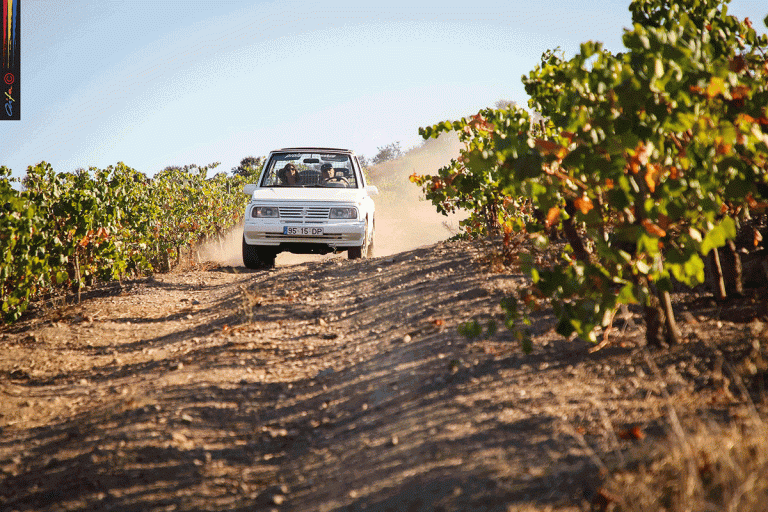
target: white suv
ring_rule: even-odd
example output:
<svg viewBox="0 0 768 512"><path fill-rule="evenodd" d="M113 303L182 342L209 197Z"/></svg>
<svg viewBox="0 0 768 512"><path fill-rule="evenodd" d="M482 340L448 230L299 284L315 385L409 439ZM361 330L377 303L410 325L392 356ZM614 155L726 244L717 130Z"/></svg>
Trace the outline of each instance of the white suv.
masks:
<svg viewBox="0 0 768 512"><path fill-rule="evenodd" d="M349 260L372 255L374 228L374 203L370 196L378 193L378 187L367 185L358 160L353 151L343 149L302 147L276 150L269 154L257 184L247 184L243 191L251 196L245 211L242 253L245 266L252 269L273 267L276 255L284 251L300 254L324 254L337 251L347 251Z"/></svg>

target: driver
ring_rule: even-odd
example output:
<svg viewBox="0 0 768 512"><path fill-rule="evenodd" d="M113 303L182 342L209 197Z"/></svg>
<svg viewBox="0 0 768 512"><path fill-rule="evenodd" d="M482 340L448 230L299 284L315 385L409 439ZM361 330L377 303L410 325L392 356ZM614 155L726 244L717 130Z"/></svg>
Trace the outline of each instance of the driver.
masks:
<svg viewBox="0 0 768 512"><path fill-rule="evenodd" d="M321 182L325 182L335 177L335 172L333 168L331 163L324 163L321 167Z"/></svg>

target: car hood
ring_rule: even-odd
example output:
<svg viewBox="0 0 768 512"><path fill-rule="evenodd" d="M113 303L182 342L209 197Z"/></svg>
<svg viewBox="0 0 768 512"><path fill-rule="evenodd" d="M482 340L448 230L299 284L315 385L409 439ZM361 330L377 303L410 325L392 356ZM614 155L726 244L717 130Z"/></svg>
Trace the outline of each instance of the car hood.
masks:
<svg viewBox="0 0 768 512"><path fill-rule="evenodd" d="M289 188L271 188L257 189L252 195L251 200L254 201L303 202L312 201L335 202L348 202L357 203L363 200L367 195L366 191L362 189L324 188Z"/></svg>

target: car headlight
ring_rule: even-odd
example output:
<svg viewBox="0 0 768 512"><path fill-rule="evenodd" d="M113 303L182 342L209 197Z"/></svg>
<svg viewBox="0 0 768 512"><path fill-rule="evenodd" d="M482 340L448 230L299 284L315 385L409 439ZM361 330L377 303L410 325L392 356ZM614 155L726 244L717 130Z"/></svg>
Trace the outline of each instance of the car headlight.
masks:
<svg viewBox="0 0 768 512"><path fill-rule="evenodd" d="M254 207L251 211L252 217L257 218L275 218L279 217L279 211L277 207Z"/></svg>
<svg viewBox="0 0 768 512"><path fill-rule="evenodd" d="M330 209L329 218L334 219L356 219L358 214L357 212L357 208L352 207L338 208L340 207L335 207Z"/></svg>

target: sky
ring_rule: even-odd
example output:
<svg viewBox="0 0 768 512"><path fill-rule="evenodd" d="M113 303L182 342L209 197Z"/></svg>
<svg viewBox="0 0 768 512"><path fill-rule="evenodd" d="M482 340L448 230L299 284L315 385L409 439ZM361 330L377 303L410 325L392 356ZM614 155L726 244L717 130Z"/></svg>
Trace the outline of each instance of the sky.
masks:
<svg viewBox="0 0 768 512"><path fill-rule="evenodd" d="M622 51L622 31L631 25L628 0L592 2L583 0L391 1L371 3L356 1L289 1L267 2L222 0L21 0L21 121L0 121L0 162L21 177L28 166L47 160L59 173L92 167L104 168L121 161L150 176L170 165L221 163L215 171L229 171L247 156L262 156L274 149L293 146L346 147L370 158L382 147L398 141L404 150L422 141L417 128L470 115L503 99L525 105L528 98L519 78L534 68L545 50L560 47L569 58L585 40L601 41L610 51ZM728 9L731 14L752 19L759 28L768 10L765 0L734 0Z"/></svg>

